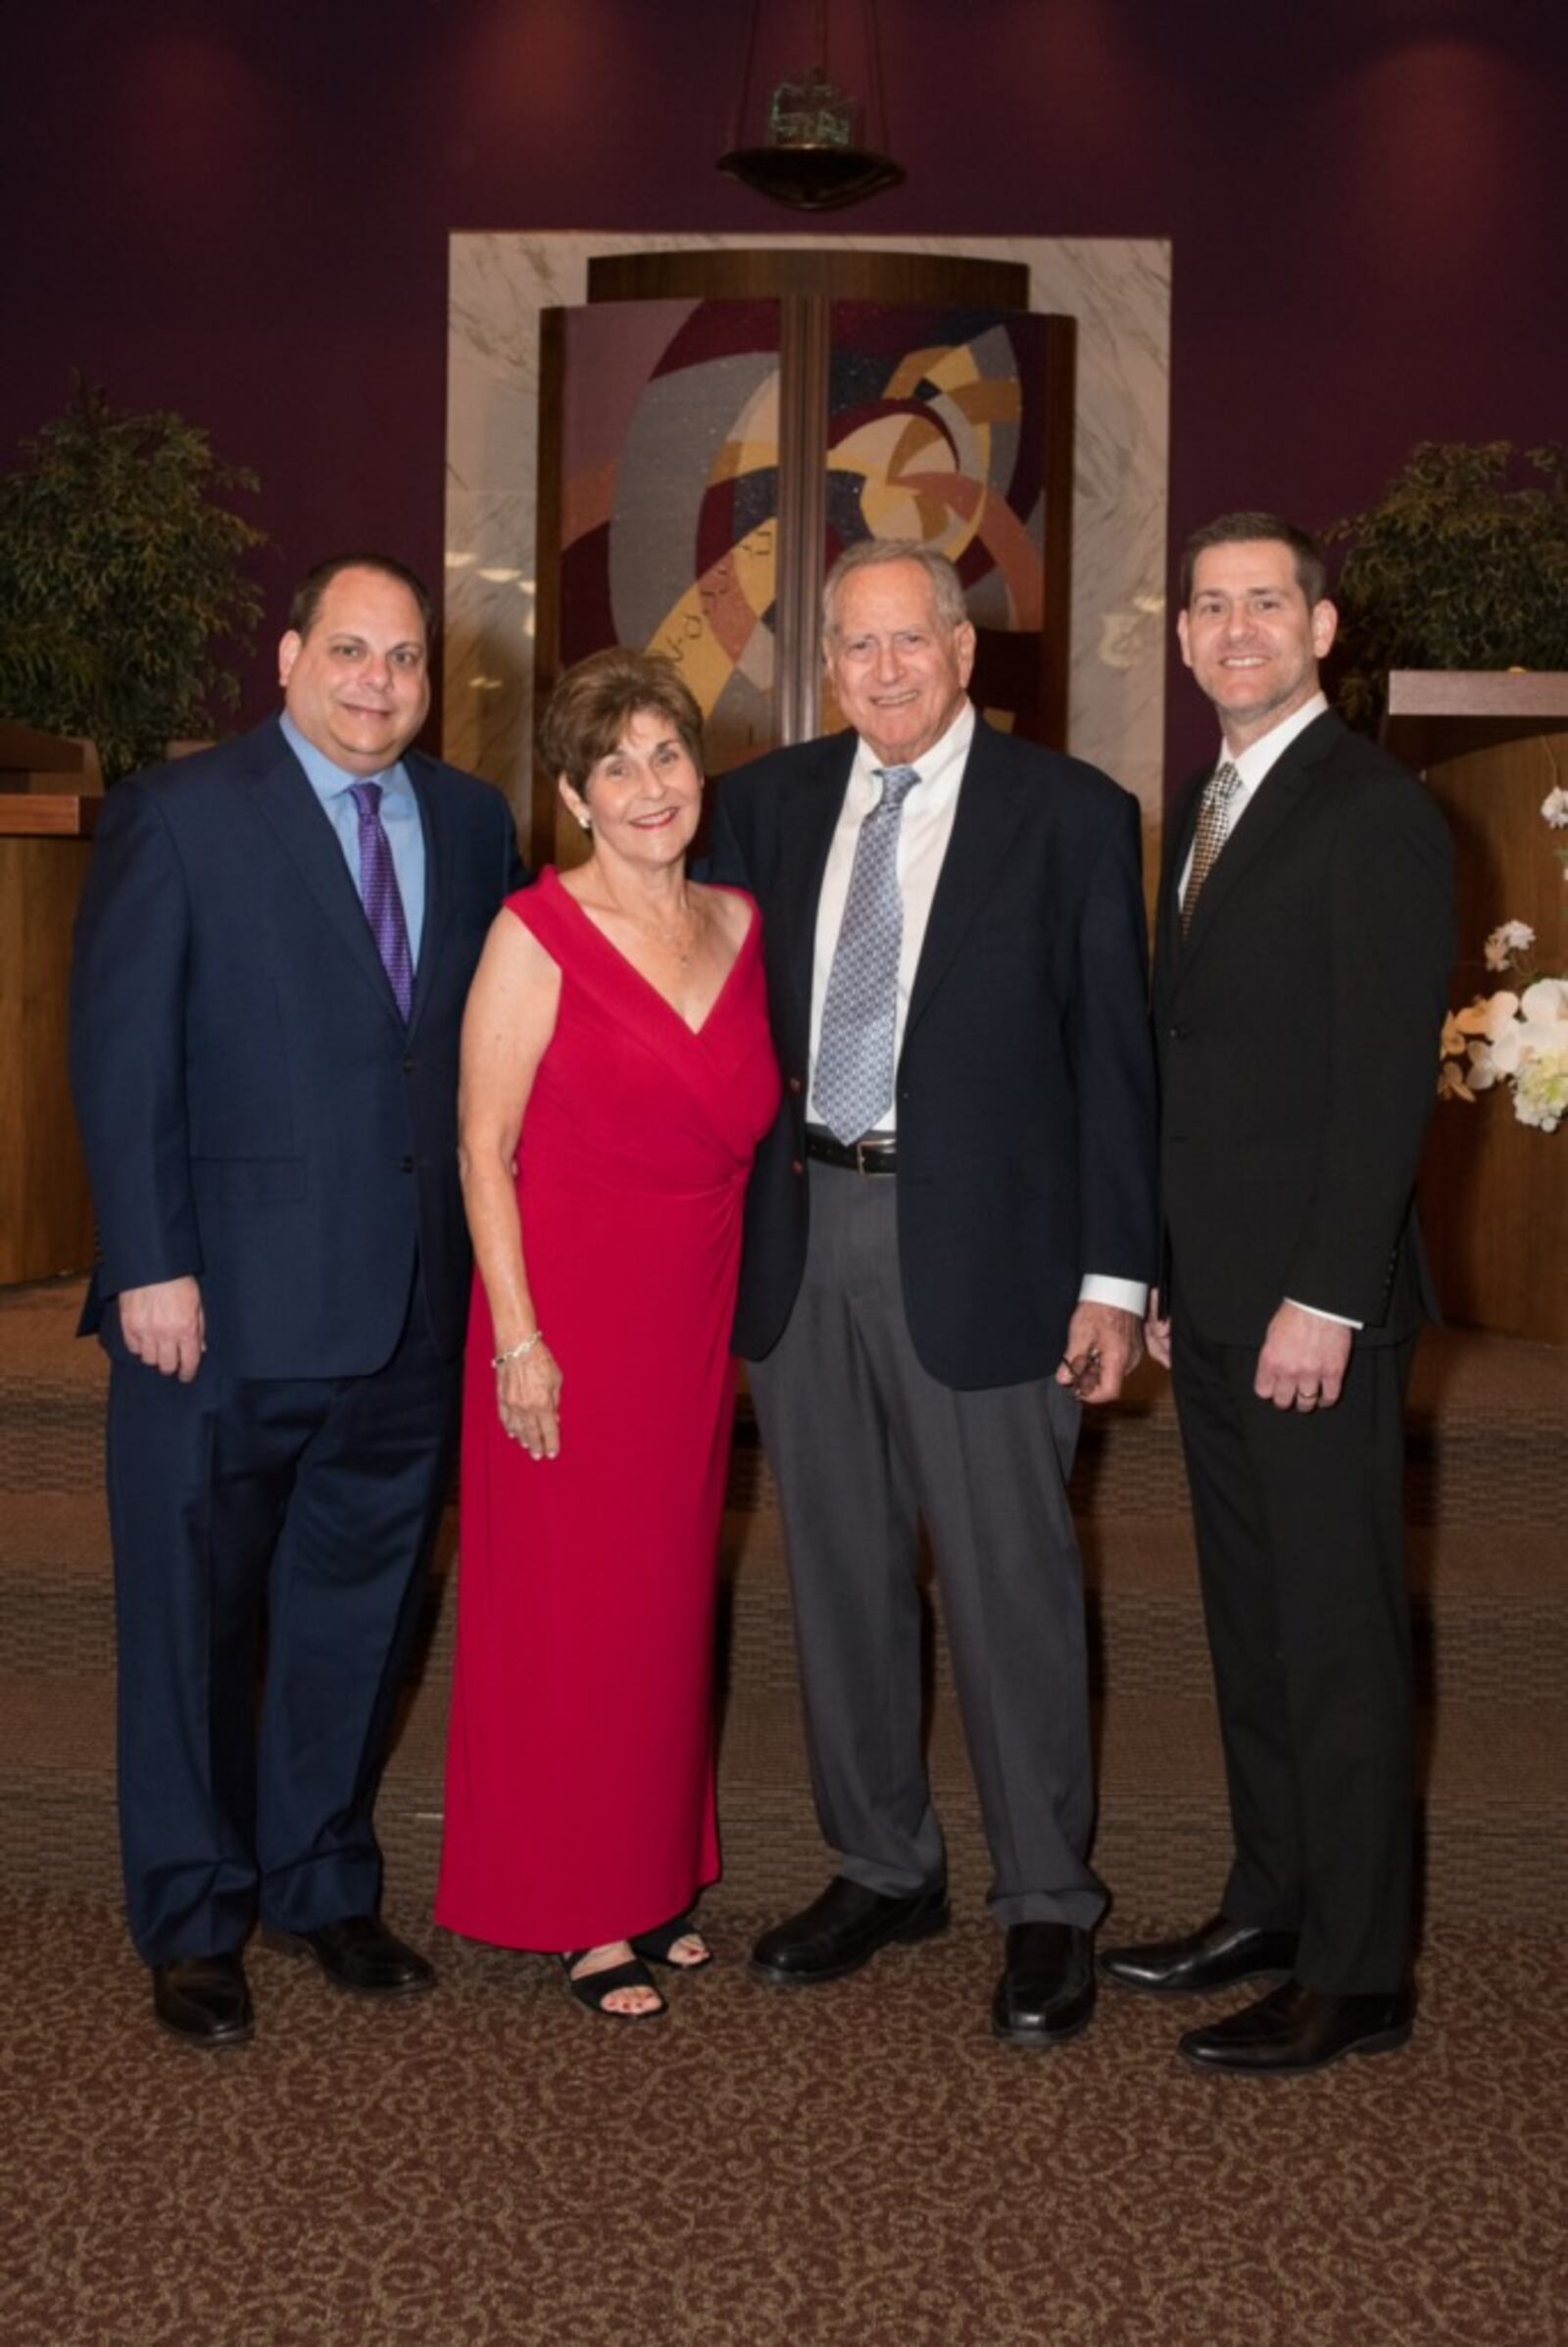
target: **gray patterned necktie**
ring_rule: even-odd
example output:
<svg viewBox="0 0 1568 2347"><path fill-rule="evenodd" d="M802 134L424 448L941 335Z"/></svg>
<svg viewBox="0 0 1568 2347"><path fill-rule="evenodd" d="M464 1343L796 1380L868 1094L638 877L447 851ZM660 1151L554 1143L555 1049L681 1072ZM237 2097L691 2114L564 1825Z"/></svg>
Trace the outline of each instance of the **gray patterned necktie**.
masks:
<svg viewBox="0 0 1568 2347"><path fill-rule="evenodd" d="M1196 834L1192 862L1181 905L1181 926L1184 939L1187 934L1200 893L1228 839L1231 804L1242 778L1234 763L1223 759L1204 788Z"/></svg>
<svg viewBox="0 0 1568 2347"><path fill-rule="evenodd" d="M815 1107L836 1139L850 1145L872 1129L893 1100L898 974L903 928L903 905L896 867L904 801L920 776L912 765L872 769L882 782L882 796L862 820L825 998L813 1090Z"/></svg>

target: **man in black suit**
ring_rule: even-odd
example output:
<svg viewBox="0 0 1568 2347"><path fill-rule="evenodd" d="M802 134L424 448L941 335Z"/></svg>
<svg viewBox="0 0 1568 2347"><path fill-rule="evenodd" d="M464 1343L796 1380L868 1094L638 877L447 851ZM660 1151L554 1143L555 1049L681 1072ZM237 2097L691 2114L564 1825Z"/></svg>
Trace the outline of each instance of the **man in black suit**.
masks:
<svg viewBox="0 0 1568 2347"><path fill-rule="evenodd" d="M762 905L773 1026L788 1089L751 1187L737 1334L782 1496L818 1817L841 1869L819 1900L759 1940L753 1969L777 1985L824 1982L947 1925L945 1852L922 1759L916 1537L922 1515L932 1538L962 1713L995 1868L991 1910L1006 1931L1006 1963L992 2009L997 2033L1017 2044L1051 2044L1087 2025L1095 1998L1091 1941L1104 1895L1087 1861L1093 1814L1081 1571L1065 1491L1082 1400L1110 1400L1141 1350L1140 1313L1153 1265L1152 1104L1137 803L1092 768L991 729L966 698L975 639L953 565L914 544L887 541L853 548L826 583L824 654L849 732L770 756L727 781L718 806L715 871L751 887Z"/></svg>
<svg viewBox="0 0 1568 2347"><path fill-rule="evenodd" d="M1150 1345L1171 1367L1193 1496L1204 1604L1224 1737L1236 1856L1217 1915L1186 1938L1105 1952L1101 1970L1119 1985L1159 1995L1212 1991L1250 1979L1284 1979L1258 2002L1182 2038L1183 2056L1202 2068L1286 2075L1403 2044L1411 2031L1411 1675L1402 1525L1403 1404L1417 1327L1434 1309L1413 1201L1453 951L1451 849L1446 827L1418 778L1330 713L1317 678L1337 626L1317 548L1278 516L1242 513L1200 531L1186 551L1179 634L1183 657L1221 719L1222 754L1174 809L1158 917L1153 1004L1161 1072L1161 1181L1168 1276Z"/></svg>
<svg viewBox="0 0 1568 2347"><path fill-rule="evenodd" d="M111 1353L108 1480L119 1621L121 1831L132 1935L152 1974L156 2018L190 2045L231 2046L254 2028L240 1950L258 1915L276 1945L314 1957L334 1984L369 1995L403 1995L432 1985L431 1968L379 1921L381 1866L370 1816L423 1578L447 1489L470 1264L457 1173L456 1070L462 1006L491 918L521 874L510 811L496 791L411 749L428 707L428 597L414 574L378 556L321 563L299 588L279 652L284 713L244 739L118 785L108 799L78 923L73 1009L74 1083L99 1221L100 1256L83 1320ZM258 1630L264 1601L270 1634L264 1719L254 1716Z"/></svg>

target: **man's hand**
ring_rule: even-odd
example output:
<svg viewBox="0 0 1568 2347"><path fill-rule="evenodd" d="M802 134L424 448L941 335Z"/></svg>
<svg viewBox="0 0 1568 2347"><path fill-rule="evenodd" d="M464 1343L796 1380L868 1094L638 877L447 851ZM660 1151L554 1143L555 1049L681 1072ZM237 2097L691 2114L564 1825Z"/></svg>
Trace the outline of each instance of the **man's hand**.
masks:
<svg viewBox="0 0 1568 2347"><path fill-rule="evenodd" d="M1266 1333L1254 1380L1254 1394L1280 1410L1298 1409L1304 1411L1333 1406L1340 1397L1351 1347L1352 1329L1287 1301L1276 1310Z"/></svg>
<svg viewBox="0 0 1568 2347"><path fill-rule="evenodd" d="M188 1384L197 1376L205 1346L205 1320L199 1285L193 1277L183 1276L171 1281L121 1291L117 1298L122 1336L130 1353L146 1365Z"/></svg>
<svg viewBox="0 0 1568 2347"><path fill-rule="evenodd" d="M1162 1313L1160 1293L1156 1288L1151 1292L1144 1329L1144 1338L1148 1352L1157 1363L1168 1371L1172 1367L1171 1350L1171 1324L1169 1312Z"/></svg>
<svg viewBox="0 0 1568 2347"><path fill-rule="evenodd" d="M1089 1301L1078 1304L1070 1323L1063 1359L1055 1374L1055 1383L1071 1388L1084 1402L1100 1403L1117 1399L1125 1377L1135 1368L1143 1353L1143 1327L1139 1316L1110 1304Z"/></svg>

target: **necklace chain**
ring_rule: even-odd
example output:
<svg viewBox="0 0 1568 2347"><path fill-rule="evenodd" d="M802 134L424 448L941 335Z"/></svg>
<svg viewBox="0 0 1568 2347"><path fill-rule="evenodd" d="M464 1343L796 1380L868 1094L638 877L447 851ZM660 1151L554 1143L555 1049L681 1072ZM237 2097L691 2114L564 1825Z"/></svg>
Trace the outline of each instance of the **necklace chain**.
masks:
<svg viewBox="0 0 1568 2347"><path fill-rule="evenodd" d="M685 940L682 944L676 931L662 932L634 919L629 922L634 931L659 950L669 954L683 967L689 963L697 941L699 925L696 913L688 904L684 916Z"/></svg>

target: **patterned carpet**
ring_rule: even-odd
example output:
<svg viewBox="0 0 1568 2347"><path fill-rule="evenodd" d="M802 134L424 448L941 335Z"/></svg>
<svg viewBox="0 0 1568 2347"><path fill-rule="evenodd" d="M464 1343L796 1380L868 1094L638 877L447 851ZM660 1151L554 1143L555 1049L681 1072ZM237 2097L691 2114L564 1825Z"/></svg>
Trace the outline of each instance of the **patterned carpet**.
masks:
<svg viewBox="0 0 1568 2347"><path fill-rule="evenodd" d="M200 2058L159 2036L114 1910L31 1893L0 1904L0 2340L4 2347L1547 2347L1568 2337L1559 2285L1568 2262L1563 2128L1568 2078L1561 1941L1445 1938L1424 1956L1422 2017L1410 2051L1274 2085L1196 2077L1172 2059L1178 2014L1107 1993L1086 2037L1047 2056L996 2048L985 2024L998 1941L977 1917L831 1989L789 1995L753 1987L739 1959L761 1917L716 1895L707 1914L725 1963L674 1987L668 2021L618 2030L572 2006L548 1965L432 1935L444 1980L436 1996L385 2011L335 1995L313 1970L261 1951L250 1960L260 2035L245 2051Z"/></svg>

